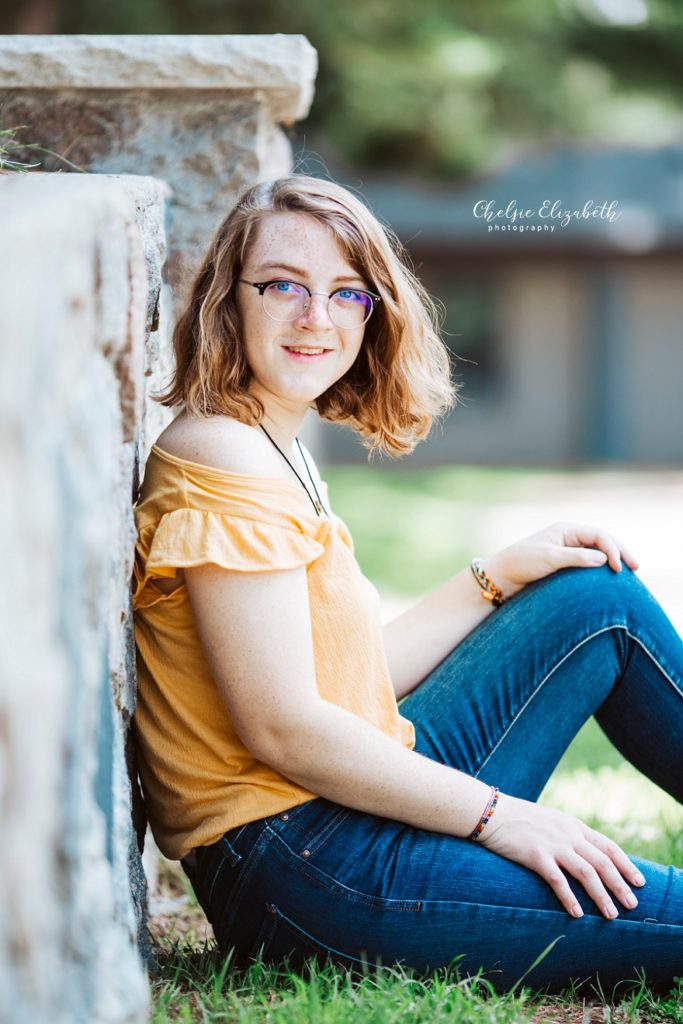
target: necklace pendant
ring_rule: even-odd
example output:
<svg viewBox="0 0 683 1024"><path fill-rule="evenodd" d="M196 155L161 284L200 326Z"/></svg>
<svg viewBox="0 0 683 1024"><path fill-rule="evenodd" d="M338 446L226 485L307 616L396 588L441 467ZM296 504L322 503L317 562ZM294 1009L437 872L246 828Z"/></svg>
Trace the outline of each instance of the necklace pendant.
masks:
<svg viewBox="0 0 683 1024"><path fill-rule="evenodd" d="M317 499L314 503L316 511L318 515L322 515L323 513L323 509L322 505L319 500L318 502Z"/></svg>

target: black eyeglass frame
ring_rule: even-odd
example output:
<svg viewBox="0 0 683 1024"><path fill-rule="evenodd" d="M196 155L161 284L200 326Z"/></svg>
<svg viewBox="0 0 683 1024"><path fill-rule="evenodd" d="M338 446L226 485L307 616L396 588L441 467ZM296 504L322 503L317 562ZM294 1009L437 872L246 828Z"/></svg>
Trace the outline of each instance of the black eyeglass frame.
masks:
<svg viewBox="0 0 683 1024"><path fill-rule="evenodd" d="M238 283L243 283L255 287L258 291L262 300L265 291L271 284L284 283L292 284L308 292L309 300L302 312L306 312L309 307L311 298L315 295L324 295L328 300L328 310L329 308L329 300L340 292L347 291L352 291L367 296L371 301L371 307L366 318L359 326L363 326L368 322L378 303L382 301L381 296L366 289L348 287L341 287L328 294L320 292L312 292L305 284L285 278L277 278L262 282L249 281L245 279L238 279ZM276 322L292 322L299 317L293 317L289 320L280 321L273 317L264 309L267 315ZM345 328L335 324L343 330L357 329L351 327ZM334 318L330 316L334 323Z"/></svg>

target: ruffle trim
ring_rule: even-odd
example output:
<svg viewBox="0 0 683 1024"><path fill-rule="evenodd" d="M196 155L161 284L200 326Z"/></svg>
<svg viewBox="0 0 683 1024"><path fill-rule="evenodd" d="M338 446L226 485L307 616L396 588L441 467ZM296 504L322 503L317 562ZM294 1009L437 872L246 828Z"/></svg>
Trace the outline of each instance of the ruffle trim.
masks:
<svg viewBox="0 0 683 1024"><path fill-rule="evenodd" d="M134 569L133 608L147 607L171 596L146 585L155 578L174 578L177 568L213 564L232 571L254 572L292 569L315 561L326 550L322 541L329 530L329 522L321 522L316 539L295 529L238 516L197 509L182 508L164 514L157 524L151 523L141 529L137 545Z"/></svg>

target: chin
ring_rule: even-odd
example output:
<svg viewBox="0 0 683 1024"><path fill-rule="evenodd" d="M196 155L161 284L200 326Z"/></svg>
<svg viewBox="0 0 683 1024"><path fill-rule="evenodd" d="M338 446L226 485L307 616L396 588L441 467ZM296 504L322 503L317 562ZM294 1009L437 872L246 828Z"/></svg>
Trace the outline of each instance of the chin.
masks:
<svg viewBox="0 0 683 1024"><path fill-rule="evenodd" d="M334 379L320 383L312 384L307 387L283 388L280 393L282 398L291 401L309 405L314 402L331 387L335 383Z"/></svg>

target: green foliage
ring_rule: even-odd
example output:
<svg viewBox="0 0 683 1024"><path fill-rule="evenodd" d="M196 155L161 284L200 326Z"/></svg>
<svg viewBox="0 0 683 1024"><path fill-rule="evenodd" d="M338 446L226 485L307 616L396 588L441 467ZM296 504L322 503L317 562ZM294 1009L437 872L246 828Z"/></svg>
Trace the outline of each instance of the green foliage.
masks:
<svg viewBox="0 0 683 1024"><path fill-rule="evenodd" d="M41 166L39 162L30 164L13 158L15 154L23 154L28 151L47 154L55 158L75 171L82 171L82 168L74 164L59 154L37 144L21 141L16 134L27 126L19 126L8 129L0 129L0 171L26 172Z"/></svg>
<svg viewBox="0 0 683 1024"><path fill-rule="evenodd" d="M322 4L315 0L142 0L115 0L105 5L96 0L48 1L56 31L71 33L304 33L319 52L320 70L313 109L301 129L304 145L360 167L452 178L471 173L511 153L520 143L569 137L638 144L668 140L679 130L683 81L679 71L683 57L683 9L677 0L648 0L645 20L638 25L609 21L597 0L562 0L541 4L526 0L492 0L482 5L458 0L345 0L345 4ZM0 20L0 30L14 32L21 10L20 0L11 0Z"/></svg>
<svg viewBox="0 0 683 1024"><path fill-rule="evenodd" d="M19 143L16 137L17 128L0 129L0 172L5 171L26 171L34 167L40 166L37 164L28 164L14 159L13 154L18 150L28 148L24 145Z"/></svg>

